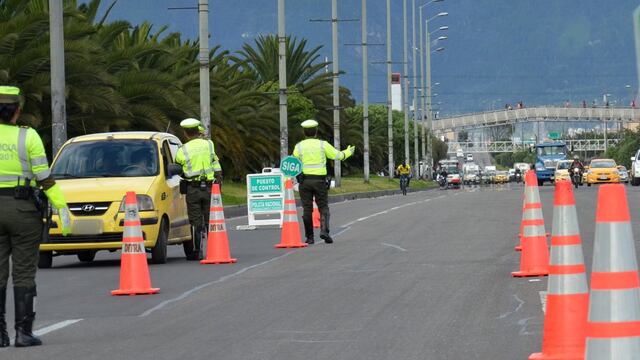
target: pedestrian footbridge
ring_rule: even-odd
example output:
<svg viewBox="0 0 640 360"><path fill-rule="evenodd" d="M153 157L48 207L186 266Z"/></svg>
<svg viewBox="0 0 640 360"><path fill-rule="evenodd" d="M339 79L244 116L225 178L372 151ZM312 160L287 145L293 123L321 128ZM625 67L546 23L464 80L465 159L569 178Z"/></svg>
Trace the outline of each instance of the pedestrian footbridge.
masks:
<svg viewBox="0 0 640 360"><path fill-rule="evenodd" d="M640 123L640 109L632 108L581 108L545 107L547 106L518 109L494 111L479 113L462 115L439 119L433 121L433 128L435 132L440 134L468 129L505 125L511 125L516 123L529 122L537 122L541 121L546 122L554 121L563 122L569 121L592 122L615 122L624 124L629 123Z"/></svg>
<svg viewBox="0 0 640 360"><path fill-rule="evenodd" d="M457 142L451 141L447 142L448 148L448 153L456 154L459 150L465 153L497 153L521 151L529 149L536 143L532 141L516 142L512 141L462 142ZM581 151L596 152L605 151L608 146L615 145L619 139L589 139L587 140L563 140L569 150L573 152Z"/></svg>

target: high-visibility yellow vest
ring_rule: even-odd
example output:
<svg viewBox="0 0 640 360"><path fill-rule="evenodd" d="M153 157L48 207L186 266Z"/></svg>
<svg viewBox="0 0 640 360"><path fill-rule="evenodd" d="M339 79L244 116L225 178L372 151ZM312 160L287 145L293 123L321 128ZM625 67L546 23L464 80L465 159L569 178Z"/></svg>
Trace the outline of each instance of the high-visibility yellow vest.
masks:
<svg viewBox="0 0 640 360"><path fill-rule="evenodd" d="M397 170L400 175L409 175L411 172L411 168L407 163L407 166L405 167L401 165L398 166Z"/></svg>
<svg viewBox="0 0 640 360"><path fill-rule="evenodd" d="M197 138L190 141L183 145L178 151L176 157L176 163L182 166L185 177L189 179L204 178L208 180L214 180L214 172L222 171L218 157L215 152L214 143L210 140Z"/></svg>
<svg viewBox="0 0 640 360"><path fill-rule="evenodd" d="M306 175L327 175L326 162L327 157L332 160L344 160L353 155L347 151L339 151L326 141L313 138L302 140L294 148L293 156L302 161L302 173Z"/></svg>
<svg viewBox="0 0 640 360"><path fill-rule="evenodd" d="M26 179L41 181L50 177L51 175L45 150L41 139L37 132L31 128L5 124L0 124L0 188L11 188L25 184ZM45 191L46 195L55 207L59 209L66 207L66 202L62 193L57 184ZM35 182L31 182L31 186L35 186Z"/></svg>

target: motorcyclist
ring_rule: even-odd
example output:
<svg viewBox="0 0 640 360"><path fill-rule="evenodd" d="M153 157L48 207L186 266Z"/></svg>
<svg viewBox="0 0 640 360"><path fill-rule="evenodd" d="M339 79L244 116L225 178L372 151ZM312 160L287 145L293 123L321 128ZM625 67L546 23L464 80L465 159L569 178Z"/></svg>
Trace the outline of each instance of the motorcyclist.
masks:
<svg viewBox="0 0 640 360"><path fill-rule="evenodd" d="M522 177L521 169L519 167L515 167L514 175L515 181L519 183L521 181Z"/></svg>
<svg viewBox="0 0 640 360"><path fill-rule="evenodd" d="M584 171L584 166L580 161L578 155L574 155L572 164L570 166L570 171L573 172L574 170L574 168L579 168L581 173Z"/></svg>

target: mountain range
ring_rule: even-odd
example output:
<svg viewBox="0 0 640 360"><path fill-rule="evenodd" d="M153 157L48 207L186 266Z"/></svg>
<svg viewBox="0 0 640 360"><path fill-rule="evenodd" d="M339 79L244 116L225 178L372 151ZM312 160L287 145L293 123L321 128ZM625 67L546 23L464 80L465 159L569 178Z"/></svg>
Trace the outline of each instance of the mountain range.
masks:
<svg viewBox="0 0 640 360"><path fill-rule="evenodd" d="M527 106L547 104L564 104L567 99L576 105L584 100L602 102L603 94L609 94L610 103L627 105L638 89L638 81L632 19L632 12L640 3L632 0L446 0L430 4L424 8L426 18L440 12L448 12L448 16L433 19L429 24L430 30L447 25L450 29L445 33L434 33L432 37L446 35L448 39L432 46L445 46L445 51L434 53L432 60L433 82L441 83L433 91L439 95L433 101L441 116L497 109L521 101ZM277 24L277 0L210 0L210 29L212 45L220 44L225 50L236 51L260 34L275 33ZM168 10L169 7L195 7L197 0L119 0L109 16L109 20L126 19L135 24L147 20L156 26L169 25L169 31L178 31L188 38L197 37L198 19L196 9ZM361 0L339 0L338 17L344 21L339 24L340 54L341 84L349 88L359 102L362 96L362 60L360 47L346 44L360 43ZM287 33L298 38L308 38L310 46L322 46L321 55L331 60L331 22L309 22L310 19L331 19L331 0L287 0L286 5ZM386 65L374 63L386 61L386 0L368 0L369 43L378 45L370 47L370 102L386 103ZM392 0L392 46L394 72L402 72L402 0ZM411 0L407 0L409 37L411 43ZM410 76L413 61L409 50ZM418 5L428 2L415 0ZM103 8L110 4L105 0Z"/></svg>

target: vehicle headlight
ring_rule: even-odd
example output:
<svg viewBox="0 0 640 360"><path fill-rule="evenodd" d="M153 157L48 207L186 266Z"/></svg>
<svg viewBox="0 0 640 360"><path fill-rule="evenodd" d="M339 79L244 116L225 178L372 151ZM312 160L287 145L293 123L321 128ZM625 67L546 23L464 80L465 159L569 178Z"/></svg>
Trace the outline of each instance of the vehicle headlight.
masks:
<svg viewBox="0 0 640 360"><path fill-rule="evenodd" d="M138 207L138 211L150 211L154 210L154 206L153 201L151 197L147 195L136 195L136 199ZM119 209L119 212L124 212L125 208L125 203L126 195L122 200L121 205Z"/></svg>
<svg viewBox="0 0 640 360"><path fill-rule="evenodd" d="M545 170L545 169L544 165L540 163L536 163L535 167L537 171L538 170L541 171Z"/></svg>

